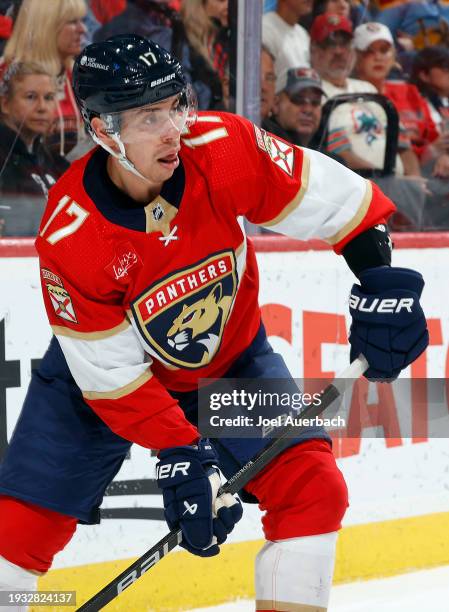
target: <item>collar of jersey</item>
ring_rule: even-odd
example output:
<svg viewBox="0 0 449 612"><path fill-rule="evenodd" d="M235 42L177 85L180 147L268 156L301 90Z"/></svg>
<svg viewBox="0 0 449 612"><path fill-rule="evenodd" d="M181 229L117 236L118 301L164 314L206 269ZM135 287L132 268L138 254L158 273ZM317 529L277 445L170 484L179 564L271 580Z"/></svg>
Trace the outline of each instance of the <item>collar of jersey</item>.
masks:
<svg viewBox="0 0 449 612"><path fill-rule="evenodd" d="M144 209L150 202L137 202L119 189L112 181L109 176L106 163L109 154L99 146L88 160L84 173L83 185L86 192L100 212L111 222L136 231L146 231L146 217ZM160 195L164 199L176 208L180 208L185 186L185 173L183 164L181 159L180 163L171 178L164 183Z"/></svg>

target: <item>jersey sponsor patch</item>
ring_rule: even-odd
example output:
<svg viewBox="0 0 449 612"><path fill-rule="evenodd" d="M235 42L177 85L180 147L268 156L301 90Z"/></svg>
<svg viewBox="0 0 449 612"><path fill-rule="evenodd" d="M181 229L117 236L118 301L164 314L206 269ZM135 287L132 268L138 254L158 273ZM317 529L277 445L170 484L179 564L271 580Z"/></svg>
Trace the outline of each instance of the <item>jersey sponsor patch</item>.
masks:
<svg viewBox="0 0 449 612"><path fill-rule="evenodd" d="M129 269L138 265L142 265L141 261L130 242L126 242L117 246L115 250L116 254L114 259L105 269L108 274L118 281L127 283L129 279Z"/></svg>
<svg viewBox="0 0 449 612"><path fill-rule="evenodd" d="M54 309L56 315L72 323L78 323L70 295L64 287L61 278L47 269L42 268L41 273L50 298L50 301Z"/></svg>
<svg viewBox="0 0 449 612"><path fill-rule="evenodd" d="M141 294L132 304L132 311L140 333L162 360L174 366L192 369L206 366L213 358L220 346L223 332L237 289L236 259L233 251L227 250L213 255L156 282Z"/></svg>

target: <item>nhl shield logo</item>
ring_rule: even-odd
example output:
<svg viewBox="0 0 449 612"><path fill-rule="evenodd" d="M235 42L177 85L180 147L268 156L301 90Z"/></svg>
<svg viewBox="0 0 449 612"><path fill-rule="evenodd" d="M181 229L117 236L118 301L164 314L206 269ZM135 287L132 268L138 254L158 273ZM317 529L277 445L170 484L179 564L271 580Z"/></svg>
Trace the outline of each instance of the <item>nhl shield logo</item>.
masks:
<svg viewBox="0 0 449 612"><path fill-rule="evenodd" d="M236 261L233 251L224 251L213 255L206 259L154 283L133 302L132 311L139 330L145 340L160 357L162 361L178 367L193 369L205 366L212 360L220 345L225 324L228 319L237 288Z"/></svg>
<svg viewBox="0 0 449 612"><path fill-rule="evenodd" d="M152 210L152 214L155 221L159 221L163 216L164 214L164 210L159 202Z"/></svg>

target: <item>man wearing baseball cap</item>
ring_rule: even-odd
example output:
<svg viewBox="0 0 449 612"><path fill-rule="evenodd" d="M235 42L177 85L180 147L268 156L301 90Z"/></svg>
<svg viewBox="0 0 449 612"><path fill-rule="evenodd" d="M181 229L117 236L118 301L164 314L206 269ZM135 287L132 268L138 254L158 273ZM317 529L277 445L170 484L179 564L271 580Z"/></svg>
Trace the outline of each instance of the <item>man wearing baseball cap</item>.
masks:
<svg viewBox="0 0 449 612"><path fill-rule="evenodd" d="M305 67L290 68L284 78L284 83L281 90L277 92L277 99L275 104L273 116L263 122L262 126L267 130L294 144L307 147L318 128L321 118L322 101L324 93L319 75L313 69Z"/></svg>
<svg viewBox="0 0 449 612"><path fill-rule="evenodd" d="M311 27L311 59L313 68L320 74L324 91L329 98L346 93L377 93L376 88L370 83L349 77L355 60L352 23L345 16L329 13L317 16ZM380 107L372 104L347 103L337 108L331 115L329 125L329 138L327 144L327 152L338 156L353 170L370 169L381 166L385 144L385 132L377 116ZM368 131L363 127L359 133L353 133L353 117L358 115L368 118L370 122ZM375 158L379 158L379 164L373 163L372 148L378 149ZM368 152L365 139L370 144Z"/></svg>
<svg viewBox="0 0 449 612"><path fill-rule="evenodd" d="M312 66L320 75L325 93L330 97L344 93L376 92L375 88L368 83L349 78L354 63L353 38L353 30L351 21L344 16L330 13L325 13L315 18L310 32L311 40L311 60Z"/></svg>

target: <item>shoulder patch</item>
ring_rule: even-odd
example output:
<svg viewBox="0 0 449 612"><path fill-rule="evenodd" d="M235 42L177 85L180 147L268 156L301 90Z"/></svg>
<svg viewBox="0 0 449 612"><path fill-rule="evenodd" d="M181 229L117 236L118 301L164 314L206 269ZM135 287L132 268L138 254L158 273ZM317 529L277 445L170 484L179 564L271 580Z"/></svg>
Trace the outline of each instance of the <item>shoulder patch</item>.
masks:
<svg viewBox="0 0 449 612"><path fill-rule="evenodd" d="M266 132L258 127L257 125L253 124L255 135L256 141L258 146L262 151L267 152L264 139L264 134L266 134Z"/></svg>
<svg viewBox="0 0 449 612"><path fill-rule="evenodd" d="M49 270L42 267L41 273L50 298L50 301L55 311L56 315L72 323L78 323L70 295L64 287L61 278Z"/></svg>
<svg viewBox="0 0 449 612"><path fill-rule="evenodd" d="M278 166L287 174L292 177L293 173L295 156L295 147L292 145L281 140L254 125L255 136L258 147L263 151L267 153L273 162Z"/></svg>

